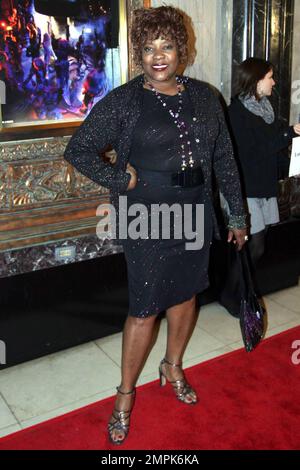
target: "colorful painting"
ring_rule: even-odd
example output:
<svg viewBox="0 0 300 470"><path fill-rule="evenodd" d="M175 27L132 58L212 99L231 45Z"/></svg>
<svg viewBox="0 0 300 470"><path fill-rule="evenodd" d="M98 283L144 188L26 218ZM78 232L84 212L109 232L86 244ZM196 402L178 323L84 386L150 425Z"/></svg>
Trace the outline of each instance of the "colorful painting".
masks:
<svg viewBox="0 0 300 470"><path fill-rule="evenodd" d="M0 79L5 85L6 103L2 105L2 126L20 123L28 124L46 121L71 120L83 119L89 112L95 103L101 99L113 88L121 84L120 63L118 45L113 43L118 36L118 20L112 16L118 14L118 7L110 8L114 2L94 0L40 0L1 0L0 7Z"/></svg>

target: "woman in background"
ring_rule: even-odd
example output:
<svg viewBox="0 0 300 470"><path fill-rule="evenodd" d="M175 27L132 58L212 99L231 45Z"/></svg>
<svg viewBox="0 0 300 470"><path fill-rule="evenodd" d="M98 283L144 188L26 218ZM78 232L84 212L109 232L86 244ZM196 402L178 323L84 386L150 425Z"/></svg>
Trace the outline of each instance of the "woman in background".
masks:
<svg viewBox="0 0 300 470"><path fill-rule="evenodd" d="M237 70L236 85L236 94L229 107L229 117L236 154L240 167L244 190L247 201L250 218L250 232L249 247L252 261L254 268L264 252L266 231L269 225L279 222L279 214L277 201L278 181L278 160L282 155L282 151L290 145L293 137L300 135L300 123L293 126L283 125L275 116L272 106L268 98L272 95L272 91L275 84L273 66L270 62L257 58L249 58L240 64Z"/></svg>

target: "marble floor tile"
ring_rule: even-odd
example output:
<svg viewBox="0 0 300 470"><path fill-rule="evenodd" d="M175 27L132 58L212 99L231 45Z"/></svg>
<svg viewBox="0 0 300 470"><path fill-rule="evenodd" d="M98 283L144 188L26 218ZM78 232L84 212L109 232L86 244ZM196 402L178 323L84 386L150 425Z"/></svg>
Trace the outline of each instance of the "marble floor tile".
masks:
<svg viewBox="0 0 300 470"><path fill-rule="evenodd" d="M200 310L199 320L198 318L197 326L204 330L223 344L223 346L234 342L239 340L241 335L240 331L239 320L229 314L226 309L216 302L214 302L206 306Z"/></svg>
<svg viewBox="0 0 300 470"><path fill-rule="evenodd" d="M295 296L299 299L300 299L300 284L296 285L298 286L295 286L279 291L268 294L268 295L270 298L274 298L275 301L277 299L275 298L279 298L283 295L287 294Z"/></svg>
<svg viewBox="0 0 300 470"><path fill-rule="evenodd" d="M100 402L100 401L115 395L117 389L111 388L103 392L99 393L81 400L78 400L61 407L53 409L46 413L41 414L30 419L27 419L20 422L22 429L41 423L45 421L65 414L84 407L94 403Z"/></svg>
<svg viewBox="0 0 300 470"><path fill-rule="evenodd" d="M185 363L185 367L188 368L215 358L223 355L227 353L232 351L230 347L226 346L223 346L219 348L206 353L191 359L187 360Z"/></svg>
<svg viewBox="0 0 300 470"><path fill-rule="evenodd" d="M194 332L186 350L184 357L184 361L189 359L219 348L224 344L201 328L195 328ZM156 342L153 347L148 357L142 372L142 376L157 372L160 360L164 357L166 350L167 327L167 323L164 318L161 322ZM120 366L121 360L121 339L119 334L111 336L109 340L106 338L98 340L96 343L104 353Z"/></svg>
<svg viewBox="0 0 300 470"><path fill-rule="evenodd" d="M17 420L11 411L9 407L1 395L0 396L0 428L2 428L18 424Z"/></svg>
<svg viewBox="0 0 300 470"><path fill-rule="evenodd" d="M266 308L267 312L267 316L268 328L270 330L278 326L283 325L288 322L297 321L300 317L299 313L290 310L272 299L268 295L263 298Z"/></svg>
<svg viewBox="0 0 300 470"><path fill-rule="evenodd" d="M271 294L266 297L270 299L278 304L284 308L293 312L300 314L300 288L296 288L298 289L292 291L289 289L276 293ZM299 291L299 295L295 294Z"/></svg>
<svg viewBox="0 0 300 470"><path fill-rule="evenodd" d="M223 346L219 348L212 350L209 352L202 354L199 355L195 357L184 360L184 364L183 365L184 369L191 367L206 361L217 357L232 351L233 350L229 347L225 346L224 348ZM154 372L153 373L147 374L141 376L138 382L138 386L139 385L145 384L158 379L158 373Z"/></svg>
<svg viewBox="0 0 300 470"><path fill-rule="evenodd" d="M54 354L1 371L0 376L0 392L10 408L20 422L48 412L53 409L61 407L75 401L86 398L113 387L119 382L120 368L93 343L89 343Z"/></svg>
<svg viewBox="0 0 300 470"><path fill-rule="evenodd" d="M295 327L300 326L300 318L293 321L286 323L283 324L279 326L276 326L272 328L268 328L265 334L265 338L269 338L270 337L288 330ZM234 350L244 348L244 345L242 339L227 346Z"/></svg>
<svg viewBox="0 0 300 470"><path fill-rule="evenodd" d="M0 438L7 436L21 430L22 429L20 425L12 425L7 427L1 428L0 429Z"/></svg>
<svg viewBox="0 0 300 470"><path fill-rule="evenodd" d="M295 319L295 320L267 330L266 333L265 338L267 338L283 332L295 327L300 326L300 316L299 319Z"/></svg>

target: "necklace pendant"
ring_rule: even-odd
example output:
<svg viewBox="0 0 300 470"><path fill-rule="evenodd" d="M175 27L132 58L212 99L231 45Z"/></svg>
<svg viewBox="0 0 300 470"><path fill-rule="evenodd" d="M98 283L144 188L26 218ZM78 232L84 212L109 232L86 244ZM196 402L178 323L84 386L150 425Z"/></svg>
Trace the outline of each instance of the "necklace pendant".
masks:
<svg viewBox="0 0 300 470"><path fill-rule="evenodd" d="M183 161L181 165L181 169L184 171L186 169L187 165L185 161Z"/></svg>
<svg viewBox="0 0 300 470"><path fill-rule="evenodd" d="M161 95L154 87L150 82L146 82L149 86L157 98L173 119L176 126L179 132L179 137L181 145L182 153L181 171L186 171L187 168L192 168L194 164L194 160L192 158L191 142L190 141L189 134L186 123L182 118L178 119L182 110L183 106L183 101L181 88L180 83L182 83L182 79L178 80L178 78L176 75L177 84L178 106L177 111L170 109L168 105ZM187 145L189 160L188 165L186 161L185 146ZM195 118L192 119L195 120Z"/></svg>

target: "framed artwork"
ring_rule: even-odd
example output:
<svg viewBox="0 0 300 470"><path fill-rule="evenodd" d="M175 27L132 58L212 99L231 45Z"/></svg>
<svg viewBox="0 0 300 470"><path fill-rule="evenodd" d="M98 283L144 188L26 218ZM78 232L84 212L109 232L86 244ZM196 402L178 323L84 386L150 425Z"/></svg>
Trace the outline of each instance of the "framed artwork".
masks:
<svg viewBox="0 0 300 470"><path fill-rule="evenodd" d="M21 47L21 58L29 60L27 71L21 72L15 63L14 69L8 70L7 62L1 62L2 78L6 78L5 73L13 79L15 73L25 81L24 101L17 100L17 95L3 107L12 105L4 113L5 120L12 119L14 123L5 123L0 132L0 270L3 276L22 273L51 266L55 263L52 252L54 246L81 245L83 238L88 259L98 256L104 246L104 253L110 253L105 240L95 240L95 228L98 222L96 210L100 202L108 203L108 190L99 186L79 173L63 159L63 153L72 133L85 117L93 103L104 96L111 87L115 87L139 73L132 62L130 39L132 11L138 7L150 7L150 2L143 0L119 0L114 5L117 15L111 25L99 11L94 29L89 26L84 15L73 8L84 5L87 11L90 4L89 15L93 17L95 5L104 9L115 1L86 1L44 0L40 2L27 0L18 3L22 8L16 9L16 0L0 0L1 20L9 34L2 32L2 48L4 37L9 37L8 43L16 53L16 37L28 36L27 47ZM46 79L51 80L59 85L59 102L47 93L40 95L38 87L44 87ZM78 94L79 85L84 88L84 82L95 75L95 81L90 83L95 93L86 87L87 93ZM102 38L106 45L105 56L103 50L94 51L91 36L95 42ZM40 16L31 16L25 12L33 6L45 17L41 23ZM77 26L77 15L81 15L81 37L76 40L74 32ZM12 112L18 105L22 110L22 118ZM45 34L45 44L40 46L38 35L43 43ZM63 3L65 16L60 17ZM64 56L60 47L68 52ZM39 49L40 57L34 57ZM41 82L39 71L43 70ZM6 18L13 26L9 27ZM20 28L24 31L18 36ZM48 32L44 33L43 24ZM51 3L51 10L47 9Z"/></svg>
<svg viewBox="0 0 300 470"><path fill-rule="evenodd" d="M0 97L2 102L0 118L1 134L20 131L26 134L39 130L47 130L47 135L51 135L51 129L77 127L88 114L95 103L100 100L112 89L124 83L135 74L134 66L128 52L130 24L133 9L142 6L150 7L150 1L136 0L1 0L0 7Z"/></svg>

